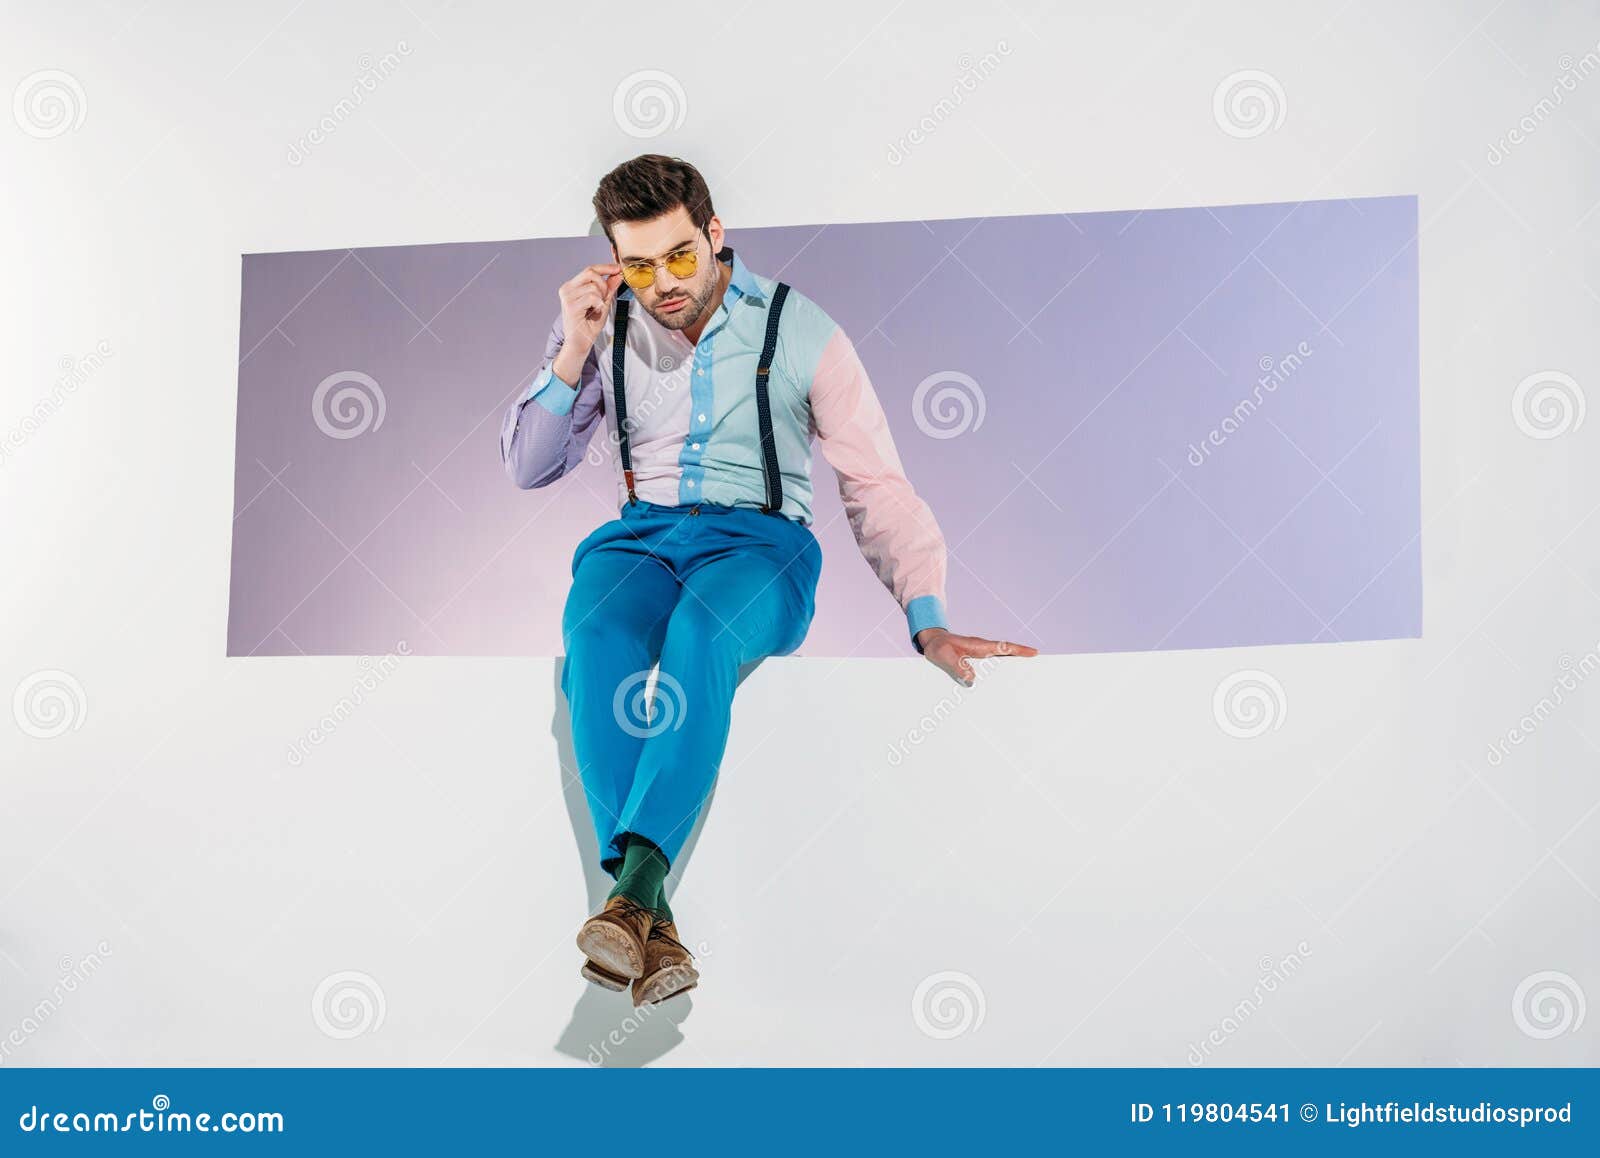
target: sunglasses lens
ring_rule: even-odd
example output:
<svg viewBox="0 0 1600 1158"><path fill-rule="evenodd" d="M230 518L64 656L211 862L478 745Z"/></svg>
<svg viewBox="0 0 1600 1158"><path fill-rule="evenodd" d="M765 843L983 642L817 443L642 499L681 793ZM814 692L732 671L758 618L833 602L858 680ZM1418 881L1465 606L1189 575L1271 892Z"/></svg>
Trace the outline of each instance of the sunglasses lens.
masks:
<svg viewBox="0 0 1600 1158"><path fill-rule="evenodd" d="M657 278L655 265L643 262L624 266L623 271L624 281L631 287L637 290L643 290L652 286ZM673 255L663 263L673 277L683 279L692 276L697 268L697 254L692 251Z"/></svg>

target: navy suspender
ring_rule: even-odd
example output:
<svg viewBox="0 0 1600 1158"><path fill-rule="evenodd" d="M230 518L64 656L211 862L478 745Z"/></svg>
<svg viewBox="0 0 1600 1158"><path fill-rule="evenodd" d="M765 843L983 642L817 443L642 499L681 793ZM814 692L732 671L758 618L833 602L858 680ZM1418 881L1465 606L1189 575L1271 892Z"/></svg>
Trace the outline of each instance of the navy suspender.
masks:
<svg viewBox="0 0 1600 1158"><path fill-rule="evenodd" d="M765 481L766 503L761 509L766 513L779 513L783 504L781 477L771 416L768 381L776 350L781 312L789 287L779 282L775 287L769 309L764 343L756 371L755 393L762 464ZM629 300L618 298L614 307L613 364L613 417L624 479L629 502L637 501L629 440L625 390L625 358Z"/></svg>
<svg viewBox="0 0 1600 1158"><path fill-rule="evenodd" d="M629 301L620 297L614 304L613 375L614 396L613 415L627 495L630 503L637 501L627 428L625 378L626 337Z"/></svg>
<svg viewBox="0 0 1600 1158"><path fill-rule="evenodd" d="M781 310L789 288L786 284L779 283L775 288L769 310L764 344L756 372L756 400L761 448L768 504L762 509L768 513L780 512L783 502L781 479L771 418L768 390L768 377L775 354Z"/></svg>

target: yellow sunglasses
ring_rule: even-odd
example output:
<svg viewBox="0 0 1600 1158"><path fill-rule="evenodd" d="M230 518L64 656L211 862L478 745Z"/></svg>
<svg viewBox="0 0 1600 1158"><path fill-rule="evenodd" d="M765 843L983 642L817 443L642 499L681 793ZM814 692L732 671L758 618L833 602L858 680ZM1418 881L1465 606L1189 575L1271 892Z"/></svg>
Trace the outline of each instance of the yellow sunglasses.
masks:
<svg viewBox="0 0 1600 1158"><path fill-rule="evenodd" d="M642 290L650 287L656 282L656 270L659 265L664 265L669 273L675 278L682 280L694 276L698 266L697 250L692 247L671 253L659 262L647 261L636 261L622 265L623 280L634 290Z"/></svg>

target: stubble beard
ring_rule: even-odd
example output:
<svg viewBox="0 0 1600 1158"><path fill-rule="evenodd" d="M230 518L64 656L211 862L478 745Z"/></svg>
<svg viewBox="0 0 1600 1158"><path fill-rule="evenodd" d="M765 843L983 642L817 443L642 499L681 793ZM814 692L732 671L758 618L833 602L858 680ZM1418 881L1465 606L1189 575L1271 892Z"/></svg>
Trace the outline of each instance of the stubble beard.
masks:
<svg viewBox="0 0 1600 1158"><path fill-rule="evenodd" d="M711 277L706 279L705 287L700 293L688 292L689 303L677 311L663 314L652 308L650 312L653 318L665 328L673 330L683 330L693 325L703 317L711 300L715 294L721 277L721 262L714 262Z"/></svg>

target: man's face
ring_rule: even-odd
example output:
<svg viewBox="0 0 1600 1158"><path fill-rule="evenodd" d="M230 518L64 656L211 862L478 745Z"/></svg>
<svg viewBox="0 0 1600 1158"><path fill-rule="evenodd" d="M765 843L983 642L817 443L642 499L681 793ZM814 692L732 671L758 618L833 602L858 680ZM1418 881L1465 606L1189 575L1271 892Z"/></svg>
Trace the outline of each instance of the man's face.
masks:
<svg viewBox="0 0 1600 1158"><path fill-rule="evenodd" d="M656 321L666 328L683 331L706 318L719 285L720 267L714 256L722 247L722 228L714 216L704 232L694 226L686 208L680 206L670 213L645 222L616 222L612 227L616 260L625 265L632 261L657 261L654 284L644 289L628 288ZM686 249L693 250L698 258L695 273L682 280L671 274L664 263L666 256Z"/></svg>

